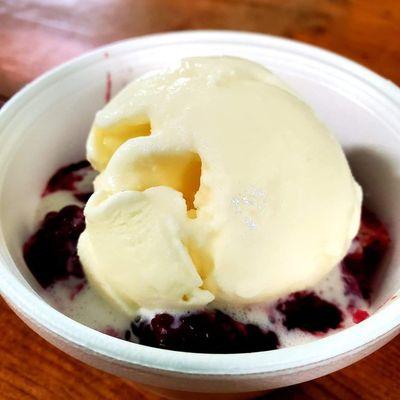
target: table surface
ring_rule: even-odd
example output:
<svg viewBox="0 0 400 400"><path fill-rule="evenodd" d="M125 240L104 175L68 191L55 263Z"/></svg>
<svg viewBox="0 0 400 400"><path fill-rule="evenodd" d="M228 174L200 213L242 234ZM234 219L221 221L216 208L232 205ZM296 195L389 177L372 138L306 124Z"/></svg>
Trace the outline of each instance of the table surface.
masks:
<svg viewBox="0 0 400 400"><path fill-rule="evenodd" d="M400 86L400 0L153 0L53 0L0 0L0 105L25 84L49 68L97 46L117 40L155 32L192 29L224 29L252 31L278 35L314 44L329 49L363 64ZM159 400L161 398L146 394L132 383L87 366L60 352L26 327L1 300L0 307L0 398L5 399L136 399ZM381 400L400 399L400 336L376 353L350 367L320 379L274 392L264 399L326 400L330 399L351 400L362 399Z"/></svg>

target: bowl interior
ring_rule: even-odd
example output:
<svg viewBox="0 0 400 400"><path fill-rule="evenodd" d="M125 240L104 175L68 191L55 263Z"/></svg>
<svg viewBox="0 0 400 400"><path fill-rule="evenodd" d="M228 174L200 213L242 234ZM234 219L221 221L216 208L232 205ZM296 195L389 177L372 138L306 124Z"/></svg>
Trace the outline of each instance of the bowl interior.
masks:
<svg viewBox="0 0 400 400"><path fill-rule="evenodd" d="M40 288L26 267L21 254L22 245L34 228L34 214L46 181L58 167L84 158L86 137L96 111L105 104L108 87L114 95L130 80L146 71L175 64L180 58L190 56L227 54L252 59L268 67L289 84L314 108L316 112L335 134L344 148L356 177L363 186L366 204L379 215L389 228L393 242L390 253L376 278L373 302L374 309L379 308L396 294L400 287L400 201L400 143L398 137L400 130L400 118L397 105L375 86L343 68L284 48L260 48L241 44L190 43L178 42L145 48L124 44L115 45L75 61L36 82L6 109L0 119L0 164L1 168L0 207L0 220L1 228L8 251L15 263L0 266L7 269L30 290L40 294Z"/></svg>

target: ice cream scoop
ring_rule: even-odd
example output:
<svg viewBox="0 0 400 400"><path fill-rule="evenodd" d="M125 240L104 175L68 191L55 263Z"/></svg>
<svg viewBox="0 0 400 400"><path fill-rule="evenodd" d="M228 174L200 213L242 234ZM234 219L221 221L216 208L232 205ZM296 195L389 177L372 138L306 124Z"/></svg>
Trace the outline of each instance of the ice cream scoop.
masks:
<svg viewBox="0 0 400 400"><path fill-rule="evenodd" d="M227 57L185 59L176 69L157 72L133 81L97 114L88 139L87 154L92 165L101 172L95 183L95 192L85 208L86 228L79 241L78 251L89 281L121 309L132 314L138 309L185 310L201 308L211 303L242 305L271 301L295 291L306 289L320 281L344 257L359 227L362 193L354 179L340 145L309 107L268 70L250 61Z"/></svg>

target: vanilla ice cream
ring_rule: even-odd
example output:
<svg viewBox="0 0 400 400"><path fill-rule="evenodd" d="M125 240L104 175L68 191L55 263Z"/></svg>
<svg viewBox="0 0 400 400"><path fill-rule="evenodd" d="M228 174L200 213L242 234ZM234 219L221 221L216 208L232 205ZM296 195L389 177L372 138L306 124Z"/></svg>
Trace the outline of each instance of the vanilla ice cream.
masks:
<svg viewBox="0 0 400 400"><path fill-rule="evenodd" d="M273 301L294 291L306 289L319 282L344 257L359 226L361 203L361 190L352 175L340 145L307 105L270 72L257 64L236 57L186 58L177 69L147 75L132 82L97 114L87 144L88 159L100 173L95 182L95 192L85 207L86 229L79 239L78 252L90 283L123 311L132 315L139 309L183 310L198 309L210 303L242 305Z"/></svg>

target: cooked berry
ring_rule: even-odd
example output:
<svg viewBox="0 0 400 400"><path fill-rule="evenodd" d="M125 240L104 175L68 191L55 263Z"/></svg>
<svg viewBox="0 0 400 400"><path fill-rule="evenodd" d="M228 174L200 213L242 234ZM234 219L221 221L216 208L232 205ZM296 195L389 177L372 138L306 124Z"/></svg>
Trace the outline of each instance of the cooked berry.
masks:
<svg viewBox="0 0 400 400"><path fill-rule="evenodd" d="M363 321L369 317L370 316L368 312L364 310L360 309L355 309L357 310L352 310L352 318L354 323L357 324Z"/></svg>
<svg viewBox="0 0 400 400"><path fill-rule="evenodd" d="M89 162L85 160L75 163L66 166L61 168L50 178L44 191L43 195L49 194L59 190L65 190L74 191L76 188L75 184L83 179L83 176L77 172L85 168L89 168L90 166Z"/></svg>
<svg viewBox="0 0 400 400"><path fill-rule="evenodd" d="M371 292L371 282L372 278L389 247L390 241L389 235L387 230L374 214L364 208L362 212L362 217L359 231L353 242L351 250L342 262L342 268L343 276L348 292L356 295L361 296L365 299L369 299Z"/></svg>
<svg viewBox="0 0 400 400"><path fill-rule="evenodd" d="M271 331L265 331L252 324L244 324L234 320L223 312L217 311L206 311L182 316L176 319L168 313L159 314L149 321L137 319L131 324L132 331L138 338L140 343L145 345L179 351L202 353L239 353L271 350L279 347L279 341L277 335Z"/></svg>
<svg viewBox="0 0 400 400"><path fill-rule="evenodd" d="M51 212L47 214L38 231L28 239L23 248L24 259L29 269L41 285L45 288L58 280L73 276L83 278L84 276L81 264L77 254L77 242L81 233L85 228L85 222L82 208L74 205L62 208L59 212Z"/></svg>
<svg viewBox="0 0 400 400"><path fill-rule="evenodd" d="M322 299L314 293L304 291L302 292L297 292L289 296L289 298L279 303L277 308L284 316L283 323L287 330L298 329L311 333L325 333L331 329L339 328L343 320L343 315L339 308L333 304L327 301Z"/></svg>

